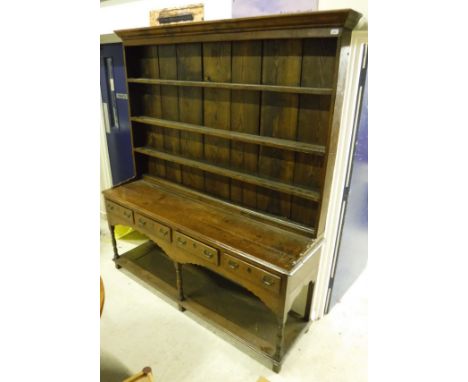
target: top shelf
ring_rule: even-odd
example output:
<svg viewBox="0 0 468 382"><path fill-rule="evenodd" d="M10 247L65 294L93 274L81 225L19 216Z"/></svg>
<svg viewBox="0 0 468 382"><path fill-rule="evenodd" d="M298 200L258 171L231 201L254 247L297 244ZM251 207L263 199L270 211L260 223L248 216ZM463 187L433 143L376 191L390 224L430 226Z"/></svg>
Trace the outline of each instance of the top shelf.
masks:
<svg viewBox="0 0 468 382"><path fill-rule="evenodd" d="M128 78L128 83L148 84L155 85L168 85L172 86L195 87L240 90L263 91L286 93L304 94L323 95L333 95L333 88L318 88L308 87L290 86L272 85L256 84L234 83L199 81L176 80L143 78Z"/></svg>
<svg viewBox="0 0 468 382"><path fill-rule="evenodd" d="M244 39L258 39L265 38L268 33L268 38L290 36L300 37L297 32L305 31L302 37L320 36L325 37L338 37L335 30L333 35L329 29L354 29L362 15L350 9L338 10L261 16L244 18L236 18L224 20L217 20L198 22L182 23L153 27L149 27L116 31L117 35L122 39L125 46L136 45L148 45L162 43L205 41Z"/></svg>

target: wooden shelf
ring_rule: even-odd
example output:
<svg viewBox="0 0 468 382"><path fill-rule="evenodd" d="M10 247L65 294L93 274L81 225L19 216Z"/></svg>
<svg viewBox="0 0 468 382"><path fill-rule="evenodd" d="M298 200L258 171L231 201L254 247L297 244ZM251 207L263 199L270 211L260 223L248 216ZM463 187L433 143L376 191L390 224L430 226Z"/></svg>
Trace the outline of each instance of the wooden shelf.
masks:
<svg viewBox="0 0 468 382"><path fill-rule="evenodd" d="M161 119L143 116L139 116L137 117L130 117L132 121L161 127L200 134L207 135L238 141L266 146L310 154L316 154L325 155L325 146L317 145L271 137L249 134L226 130L217 129L204 126Z"/></svg>
<svg viewBox="0 0 468 382"><path fill-rule="evenodd" d="M157 85L167 85L176 86L195 87L214 88L223 89L240 90L263 91L286 93L306 94L323 95L333 95L333 89L329 88L317 88L309 87L289 86L254 84L234 83L200 81L176 80L161 79L141 78L128 78L128 83L133 83Z"/></svg>
<svg viewBox="0 0 468 382"><path fill-rule="evenodd" d="M147 147L137 147L132 150L138 153L164 160L195 168L212 173L224 176L241 181L296 196L310 200L316 201L320 201L320 193L315 190L312 190L268 179L263 178L249 174L210 164L199 160L195 160L163 152Z"/></svg>

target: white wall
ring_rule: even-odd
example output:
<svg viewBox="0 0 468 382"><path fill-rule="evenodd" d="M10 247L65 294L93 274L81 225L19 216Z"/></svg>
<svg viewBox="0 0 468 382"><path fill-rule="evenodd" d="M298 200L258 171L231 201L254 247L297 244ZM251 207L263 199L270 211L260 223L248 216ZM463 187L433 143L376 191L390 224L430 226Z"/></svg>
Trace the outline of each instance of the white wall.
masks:
<svg viewBox="0 0 468 382"><path fill-rule="evenodd" d="M233 0L232 12L232 16L236 18L241 17L248 17L273 14L290 13L312 11L316 11L318 8L318 0L293 0L295 1L287 0Z"/></svg>
<svg viewBox="0 0 468 382"><path fill-rule="evenodd" d="M109 0L100 3L100 34L107 34L112 33L116 30L149 26L149 11L154 10L171 7L178 7L186 5L200 3L204 4L205 20L224 19L231 18L232 10L232 0Z"/></svg>

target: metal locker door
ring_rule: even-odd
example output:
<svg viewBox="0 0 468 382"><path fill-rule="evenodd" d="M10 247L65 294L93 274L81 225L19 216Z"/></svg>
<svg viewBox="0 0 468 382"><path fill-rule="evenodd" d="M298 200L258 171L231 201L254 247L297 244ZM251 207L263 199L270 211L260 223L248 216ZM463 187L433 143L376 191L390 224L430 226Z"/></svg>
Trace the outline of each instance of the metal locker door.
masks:
<svg viewBox="0 0 468 382"><path fill-rule="evenodd" d="M113 185L118 184L134 176L128 107L128 99L125 74L123 54L123 47L121 43L115 43L111 44L101 44L100 49L100 78L101 94L105 119L107 142Z"/></svg>

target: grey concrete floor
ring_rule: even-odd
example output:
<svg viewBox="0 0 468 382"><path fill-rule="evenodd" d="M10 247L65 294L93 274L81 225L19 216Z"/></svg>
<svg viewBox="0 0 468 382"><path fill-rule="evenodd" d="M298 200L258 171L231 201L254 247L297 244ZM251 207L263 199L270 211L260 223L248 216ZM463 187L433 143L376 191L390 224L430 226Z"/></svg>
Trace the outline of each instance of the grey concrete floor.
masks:
<svg viewBox="0 0 468 382"><path fill-rule="evenodd" d="M312 324L308 333L299 340L286 359L279 375L275 373L263 362L244 352L241 347L224 335L215 332L208 326L188 313L180 313L174 304L115 268L112 260L112 248L107 226L103 220L101 227L101 275L105 284L106 299L101 321L101 382L118 382L150 365L157 382L193 381L256 382L261 375L272 382L287 381L310 381L331 382L350 381L367 381L367 279L365 271L343 298L328 315ZM118 245L121 254L142 242L136 240L119 240Z"/></svg>

